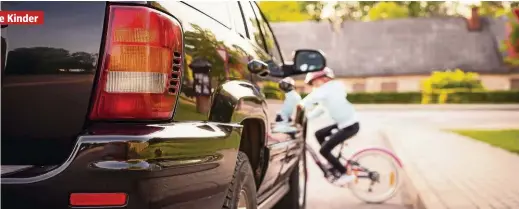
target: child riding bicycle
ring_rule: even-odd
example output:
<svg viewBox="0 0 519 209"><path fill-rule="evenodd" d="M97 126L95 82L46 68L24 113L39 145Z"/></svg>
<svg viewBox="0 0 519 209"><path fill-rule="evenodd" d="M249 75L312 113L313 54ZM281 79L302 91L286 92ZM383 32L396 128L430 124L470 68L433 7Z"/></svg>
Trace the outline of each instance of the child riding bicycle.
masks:
<svg viewBox="0 0 519 209"><path fill-rule="evenodd" d="M334 122L334 124L321 129L315 132L315 136L321 146L320 151L321 155L338 171L342 174L334 183L342 186L354 180L356 176L352 174L347 174L347 170L336 157L332 155L331 151L337 146L358 133L359 129L359 125L355 110L352 104L346 98L346 88L342 82L334 79L334 72L328 67L320 71L308 73L305 79L305 83L313 87L313 91L303 99L300 103L301 108L311 108L316 102L319 106L306 113L308 119L314 118L322 114L326 110L330 115ZM338 129L337 133L331 134L333 129ZM324 140L329 136L329 140Z"/></svg>
<svg viewBox="0 0 519 209"><path fill-rule="evenodd" d="M276 121L276 125L273 131L276 132L288 133L297 131L296 127L291 126L291 119L292 115L298 104L301 100L301 96L297 92L295 89L295 80L289 77L287 77L279 81L279 87L285 94L285 98L281 110L277 113L275 121Z"/></svg>

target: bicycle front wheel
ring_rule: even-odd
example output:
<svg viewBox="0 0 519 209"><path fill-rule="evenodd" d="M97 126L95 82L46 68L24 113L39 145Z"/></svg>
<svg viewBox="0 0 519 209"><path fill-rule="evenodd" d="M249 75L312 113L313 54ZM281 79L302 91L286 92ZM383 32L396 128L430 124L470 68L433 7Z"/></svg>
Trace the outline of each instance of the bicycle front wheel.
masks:
<svg viewBox="0 0 519 209"><path fill-rule="evenodd" d="M379 148L370 148L358 152L351 157L350 162L347 166L357 177L356 181L351 182L348 186L354 196L367 203L382 203L394 197L398 191L402 180L401 167L399 159L391 152L387 150Z"/></svg>

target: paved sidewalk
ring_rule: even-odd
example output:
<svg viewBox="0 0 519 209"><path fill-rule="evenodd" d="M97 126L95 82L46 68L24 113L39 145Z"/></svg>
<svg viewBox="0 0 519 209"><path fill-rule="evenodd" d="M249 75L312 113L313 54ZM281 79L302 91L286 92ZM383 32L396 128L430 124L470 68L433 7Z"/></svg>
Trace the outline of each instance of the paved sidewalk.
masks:
<svg viewBox="0 0 519 209"><path fill-rule="evenodd" d="M365 203L353 196L347 188L342 188L332 185L324 179L323 174L308 154L308 162L307 160L308 175L307 208L310 209L396 209L406 209L409 202L405 196L409 196L409 191L402 189L401 194L397 194L394 198L382 204L369 204ZM361 122L361 129L357 136L348 141L348 145L344 151L345 154L350 154L359 149L367 147L380 147L389 148L387 141L383 140L380 134L380 128L368 116L368 120ZM317 150L319 146L313 134L316 130L332 123L331 118L323 116L309 122L309 133L307 141L310 145ZM271 116L280 108L281 102L274 101L269 101L269 108ZM407 182L405 178L404 184ZM318 156L322 159L322 156Z"/></svg>
<svg viewBox="0 0 519 209"><path fill-rule="evenodd" d="M444 132L420 126L407 125L403 126L394 125L384 127L385 137L403 162L411 182L416 189L425 207L429 209L460 209L491 208L495 209L506 208L514 209L519 207L519 156L506 151L472 139L449 132Z"/></svg>
<svg viewBox="0 0 519 209"><path fill-rule="evenodd" d="M307 200L307 209L344 209L348 208L357 209L406 209L405 204L403 199L403 195L399 194L392 199L383 204L369 204L365 203L353 196L347 188L341 188L333 185L324 179L322 172L312 160L310 156L307 156L309 173ZM360 130L357 136L348 141L348 146L345 148L344 153L352 154L354 152L367 147L382 147L387 148L385 141L381 137L378 127L369 125L364 125ZM309 133L314 133L318 129L330 124L332 122L326 117L321 117L309 123ZM319 146L313 134L306 140L314 149L318 150ZM322 156L318 156L323 160Z"/></svg>
<svg viewBox="0 0 519 209"><path fill-rule="evenodd" d="M379 110L407 110L405 111L412 110L456 110L460 111L481 110L493 111L508 110L519 110L519 104L429 104L425 105L419 104L354 104L357 110L370 110L374 111Z"/></svg>

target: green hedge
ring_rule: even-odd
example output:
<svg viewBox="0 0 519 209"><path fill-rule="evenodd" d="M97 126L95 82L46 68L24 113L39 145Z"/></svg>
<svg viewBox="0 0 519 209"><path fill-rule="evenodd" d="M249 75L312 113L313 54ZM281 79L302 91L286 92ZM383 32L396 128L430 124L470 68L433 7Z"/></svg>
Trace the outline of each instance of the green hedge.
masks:
<svg viewBox="0 0 519 209"><path fill-rule="evenodd" d="M265 98L270 99L282 100L283 98L283 96L277 92L265 91L267 92L263 92L263 93L265 96Z"/></svg>
<svg viewBox="0 0 519 209"><path fill-rule="evenodd" d="M381 92L379 93L362 93L348 94L348 100L353 103L362 104L391 104L412 103L421 103L421 93L417 92L413 92L391 93Z"/></svg>
<svg viewBox="0 0 519 209"><path fill-rule="evenodd" d="M348 94L348 100L353 103L360 104L403 104L420 103L422 94L419 92L404 92L398 93L394 92L385 92L369 93L352 93ZM303 94L302 97L306 96L306 94Z"/></svg>
<svg viewBox="0 0 519 209"><path fill-rule="evenodd" d="M348 94L348 100L353 103L358 104L421 104L422 94L421 92L374 92L372 93L352 93ZM447 103L519 103L519 91L489 91L487 92L461 92L448 94ZM435 94L431 98L431 104L437 103L439 95ZM307 94L301 94L302 98Z"/></svg>
<svg viewBox="0 0 519 209"><path fill-rule="evenodd" d="M263 87L262 89L262 93L264 94L267 99L273 99L280 100L284 99L284 93L279 88L277 83L275 82L274 82L269 81L265 82Z"/></svg>
<svg viewBox="0 0 519 209"><path fill-rule="evenodd" d="M519 103L519 91L491 91L487 92L461 92L449 94L447 98L447 103L502 103L500 104L507 103Z"/></svg>

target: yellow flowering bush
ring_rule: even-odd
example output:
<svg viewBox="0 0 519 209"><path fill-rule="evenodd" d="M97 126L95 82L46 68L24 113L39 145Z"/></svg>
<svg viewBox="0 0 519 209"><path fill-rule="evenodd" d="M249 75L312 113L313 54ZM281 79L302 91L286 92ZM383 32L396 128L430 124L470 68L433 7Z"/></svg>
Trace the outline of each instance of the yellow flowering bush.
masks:
<svg viewBox="0 0 519 209"><path fill-rule="evenodd" d="M425 104L431 103L437 96L437 102L441 104L446 103L448 99L450 94L458 92L464 92L483 91L484 88L479 77L479 73L469 72L465 72L460 69L454 69L456 70L437 71L433 72L430 77L424 80L422 84L422 103Z"/></svg>

